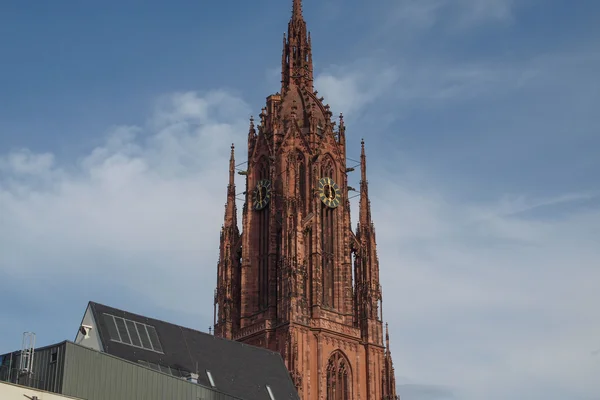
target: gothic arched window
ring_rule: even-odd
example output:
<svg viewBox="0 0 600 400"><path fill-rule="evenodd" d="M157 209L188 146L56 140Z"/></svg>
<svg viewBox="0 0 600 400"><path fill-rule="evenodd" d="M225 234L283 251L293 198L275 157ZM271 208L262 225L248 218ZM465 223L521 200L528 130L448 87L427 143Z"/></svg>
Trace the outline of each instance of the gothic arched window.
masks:
<svg viewBox="0 0 600 400"><path fill-rule="evenodd" d="M322 296L323 306L334 308L334 300L335 296L334 291L334 270L335 248L335 209L326 206L321 203L321 239L323 287ZM336 181L334 161L328 156L322 164L321 176L331 178Z"/></svg>
<svg viewBox="0 0 600 400"><path fill-rule="evenodd" d="M348 400L352 399L352 379L350 366L348 361L344 354L337 349L330 357L327 364L326 376L327 384L326 383L327 391L326 400Z"/></svg>

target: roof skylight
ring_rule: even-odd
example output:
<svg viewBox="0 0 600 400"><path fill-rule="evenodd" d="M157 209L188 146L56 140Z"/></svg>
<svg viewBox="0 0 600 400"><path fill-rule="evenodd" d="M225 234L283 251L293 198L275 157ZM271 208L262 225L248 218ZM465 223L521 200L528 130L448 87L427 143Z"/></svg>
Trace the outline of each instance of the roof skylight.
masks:
<svg viewBox="0 0 600 400"><path fill-rule="evenodd" d="M206 370L206 373L210 384L212 388L216 387L214 380L210 371L208 370Z"/></svg>
<svg viewBox="0 0 600 400"><path fill-rule="evenodd" d="M107 326L111 340L132 346L161 353L164 353L160 343L156 329L152 326L104 313L103 316Z"/></svg>
<svg viewBox="0 0 600 400"><path fill-rule="evenodd" d="M269 385L266 385L266 388L270 398L270 400L275 400L274 394L273 393Z"/></svg>

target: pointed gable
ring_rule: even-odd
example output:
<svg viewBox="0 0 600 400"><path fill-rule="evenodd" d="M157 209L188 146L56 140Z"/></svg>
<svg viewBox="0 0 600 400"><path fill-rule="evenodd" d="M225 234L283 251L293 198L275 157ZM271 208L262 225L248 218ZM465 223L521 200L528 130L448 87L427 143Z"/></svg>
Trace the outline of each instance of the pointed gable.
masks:
<svg viewBox="0 0 600 400"><path fill-rule="evenodd" d="M101 340L99 334L97 325L92 309L90 302L87 307L77 332L75 343L99 351L104 351Z"/></svg>

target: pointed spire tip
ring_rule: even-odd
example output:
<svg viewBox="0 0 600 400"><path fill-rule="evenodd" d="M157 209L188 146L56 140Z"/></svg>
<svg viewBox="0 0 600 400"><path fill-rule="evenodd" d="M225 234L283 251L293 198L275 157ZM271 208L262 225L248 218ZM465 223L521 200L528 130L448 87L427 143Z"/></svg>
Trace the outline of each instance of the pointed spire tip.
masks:
<svg viewBox="0 0 600 400"><path fill-rule="evenodd" d="M293 6L292 13L294 19L294 17L299 18L297 17L302 18L302 0L293 0Z"/></svg>

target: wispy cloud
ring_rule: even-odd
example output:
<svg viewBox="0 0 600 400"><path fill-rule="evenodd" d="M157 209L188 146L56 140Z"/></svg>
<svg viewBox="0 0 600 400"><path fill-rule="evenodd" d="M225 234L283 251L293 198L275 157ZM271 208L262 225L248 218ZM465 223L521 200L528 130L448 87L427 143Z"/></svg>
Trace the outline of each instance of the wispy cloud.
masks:
<svg viewBox="0 0 600 400"><path fill-rule="evenodd" d="M398 385L399 395L402 399L417 400L453 400L457 398L452 389L444 387L432 385L406 384Z"/></svg>
<svg viewBox="0 0 600 400"><path fill-rule="evenodd" d="M453 30L471 28L483 23L496 22L508 22L512 19L515 2L511 0L401 0L390 3L384 2L386 11L381 27L383 32L395 29L401 32L411 31L415 33L441 26L444 30Z"/></svg>
<svg viewBox="0 0 600 400"><path fill-rule="evenodd" d="M205 254L213 254L218 245L218 230L221 223L229 146L245 137L246 122L236 118L248 112L242 100L220 92L210 92L204 98L190 92L177 94L163 98L147 126L121 126L110 129L103 145L82 156L77 164L71 167L49 153L35 154L27 150L16 151L0 157L0 208L2 212L2 227L0 231L0 270L16 279L55 277L61 276L71 282L90 279L89 274L114 277L151 302L159 302L165 308L177 309L183 304L211 304L213 262ZM191 285L173 298L174 288L190 280L206 283L198 288Z"/></svg>
<svg viewBox="0 0 600 400"><path fill-rule="evenodd" d="M600 301L596 284L600 279L600 271L597 267L600 252L596 244L600 237L600 207L578 208L577 200L590 197L587 193L560 195L553 199L531 200L500 198L496 203L480 204L458 203L405 181L403 174L371 179L373 185L380 188L373 200L380 252L386 309L396 340L394 344L398 375L422 378L420 382L455 386L462 390L461 398L495 397L490 390L500 398L521 387L527 387L527 376L550 387L572 388L572 393L592 393L599 388L594 377L599 371L600 366L585 357L587 350L596 344L600 329L594 305ZM523 215L522 211L542 205L567 202L573 206L568 214L551 220Z"/></svg>
<svg viewBox="0 0 600 400"><path fill-rule="evenodd" d="M387 93L396 83L398 79L398 70L393 66L383 65L372 59L362 59L350 65L344 66L331 66L327 68L318 75L314 85L327 96L325 101L332 104L338 112L342 112L354 119L360 118L359 112Z"/></svg>

